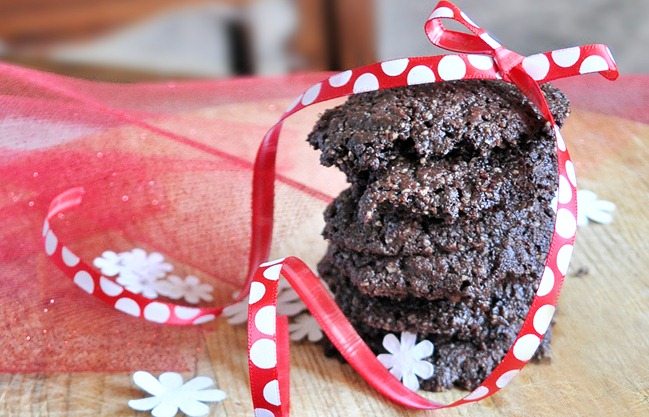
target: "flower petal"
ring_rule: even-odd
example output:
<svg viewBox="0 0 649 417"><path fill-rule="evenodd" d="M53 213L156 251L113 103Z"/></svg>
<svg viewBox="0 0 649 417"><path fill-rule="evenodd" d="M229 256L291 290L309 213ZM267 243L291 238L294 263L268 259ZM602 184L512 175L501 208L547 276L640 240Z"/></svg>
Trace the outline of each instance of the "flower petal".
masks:
<svg viewBox="0 0 649 417"><path fill-rule="evenodd" d="M160 382L153 375L148 372L144 371L138 371L133 374L132 378L135 385L152 395L156 396L160 395L166 391Z"/></svg>
<svg viewBox="0 0 649 417"><path fill-rule="evenodd" d="M307 337L309 341L314 342L322 339L323 335L321 328L315 319L307 312L295 318L293 323L289 324L289 330L291 333L291 340L301 340L305 337Z"/></svg>
<svg viewBox="0 0 649 417"><path fill-rule="evenodd" d="M118 274L120 270L118 263L119 260L117 254L111 251L104 251L101 257L96 257L93 261L94 266L100 269L103 275L110 276L114 276Z"/></svg>
<svg viewBox="0 0 649 417"><path fill-rule="evenodd" d="M323 338L323 334L322 330L318 327L314 328L311 328L308 332L308 340L311 342L315 342L319 341Z"/></svg>
<svg viewBox="0 0 649 417"><path fill-rule="evenodd" d="M246 299L242 300L242 301L228 306L223 309L223 313L227 318L227 322L232 325L236 325L245 323L247 321L248 303Z"/></svg>
<svg viewBox="0 0 649 417"><path fill-rule="evenodd" d="M212 285L208 284L199 284L195 289L196 292L200 299L201 299L208 302L213 300L214 299L212 295L212 293L214 289Z"/></svg>
<svg viewBox="0 0 649 417"><path fill-rule="evenodd" d="M116 252L108 250L109 251L104 251L101 256L107 260L109 260L113 262L117 262L118 261L120 257Z"/></svg>
<svg viewBox="0 0 649 417"><path fill-rule="evenodd" d="M182 290L172 283L166 280L159 280L155 282L155 288L159 294L172 299L180 299L182 296Z"/></svg>
<svg viewBox="0 0 649 417"><path fill-rule="evenodd" d="M423 361L417 361L413 366L413 373L423 379L428 379L432 377L434 373L434 367L431 362Z"/></svg>
<svg viewBox="0 0 649 417"><path fill-rule="evenodd" d="M307 334L307 329L306 329L299 323L294 323L289 325L290 339L294 341L299 341L303 339Z"/></svg>
<svg viewBox="0 0 649 417"><path fill-rule="evenodd" d="M307 334L306 330L302 328L297 329L290 332L290 340L297 342L303 340L307 335Z"/></svg>
<svg viewBox="0 0 649 417"><path fill-rule="evenodd" d="M179 373L173 372L165 372L160 375L158 379L163 386L168 389L175 389L180 388L183 384L183 377Z"/></svg>
<svg viewBox="0 0 649 417"><path fill-rule="evenodd" d="M116 276L120 273L121 269L118 265L105 263L98 263L96 262L97 260L94 261L95 266L99 268L103 275L110 277Z"/></svg>
<svg viewBox="0 0 649 417"><path fill-rule="evenodd" d="M401 349L402 351L411 350L415 345L417 337L416 334L411 333L406 331L401 333Z"/></svg>
<svg viewBox="0 0 649 417"><path fill-rule="evenodd" d="M587 214L589 219L597 223L602 224L608 224L612 223L613 219L613 215L611 212L607 212L602 210L594 210L592 211L591 211Z"/></svg>
<svg viewBox="0 0 649 417"><path fill-rule="evenodd" d="M192 286L198 286L200 283L200 281L198 277L192 275L188 275L185 279L185 283Z"/></svg>
<svg viewBox="0 0 649 417"><path fill-rule="evenodd" d="M217 389L209 389L207 390L203 390L197 391L193 394L193 398L198 401L209 402L219 402L225 399L227 396L225 392L221 390Z"/></svg>
<svg viewBox="0 0 649 417"><path fill-rule="evenodd" d="M161 253L157 252L153 252L148 255L148 259L147 259L150 264L156 263L160 263L164 262L164 257Z"/></svg>
<svg viewBox="0 0 649 417"><path fill-rule="evenodd" d="M197 304L200 300L199 296L197 295L193 292L188 292L184 294L184 297L185 301L191 304Z"/></svg>
<svg viewBox="0 0 649 417"><path fill-rule="evenodd" d="M141 293L143 289L141 286L130 283L131 284L122 284L125 288L127 290L136 294L140 294Z"/></svg>
<svg viewBox="0 0 649 417"><path fill-rule="evenodd" d="M192 391L196 391L204 389L210 387L214 385L214 381L212 378L204 376L197 376L186 382L182 387L183 390Z"/></svg>
<svg viewBox="0 0 649 417"><path fill-rule="evenodd" d="M394 365L394 358L395 358L393 354L386 354L385 353L377 355L377 359L384 366L389 369L393 367Z"/></svg>
<svg viewBox="0 0 649 417"><path fill-rule="evenodd" d="M157 406L160 402L160 398L154 396L152 397L148 397L140 399L132 400L128 401L128 406L133 409L139 411L147 411L152 409Z"/></svg>
<svg viewBox="0 0 649 417"><path fill-rule="evenodd" d="M157 279L165 277L167 270L163 268L158 265L150 265L138 270L141 274L149 279ZM162 265L167 265L166 263Z"/></svg>
<svg viewBox="0 0 649 417"><path fill-rule="evenodd" d="M150 299L154 299L158 297L158 293L155 287L153 286L143 286L142 289L142 295L147 298Z"/></svg>
<svg viewBox="0 0 649 417"><path fill-rule="evenodd" d="M433 343L428 340L423 340L413 347L410 351L411 356L415 359L424 359L429 357L433 354L434 348Z"/></svg>
<svg viewBox="0 0 649 417"><path fill-rule="evenodd" d="M205 301L210 302L214 300L214 298L210 292L204 292L200 293L200 298Z"/></svg>
<svg viewBox="0 0 649 417"><path fill-rule="evenodd" d="M178 286L183 285L183 279L178 276L174 275L170 275L166 277L166 280L175 286Z"/></svg>
<svg viewBox="0 0 649 417"><path fill-rule="evenodd" d="M403 376L403 384L408 388L413 391L417 391L419 388L419 382L417 378L414 373L408 373Z"/></svg>
<svg viewBox="0 0 649 417"><path fill-rule="evenodd" d="M593 192L589 190L581 189L579 190L578 191L578 205L581 205L585 206L594 201L597 200L597 195Z"/></svg>
<svg viewBox="0 0 649 417"><path fill-rule="evenodd" d="M209 408L207 405L195 400L191 399L187 399L178 404L181 411L187 415L191 417L198 417L207 415L209 412Z"/></svg>
<svg viewBox="0 0 649 417"><path fill-rule="evenodd" d="M403 371L401 368L399 363L396 363L395 366L390 369L389 370L390 373L396 378L401 381L403 377Z"/></svg>
<svg viewBox="0 0 649 417"><path fill-rule="evenodd" d="M178 406L171 402L167 401L163 401L157 406L152 410L152 415L155 417L173 417L177 414L178 410Z"/></svg>
<svg viewBox="0 0 649 417"><path fill-rule="evenodd" d="M247 322L247 314L239 313L237 314L232 316L227 319L227 322L231 325L239 325L243 324Z"/></svg>
<svg viewBox="0 0 649 417"><path fill-rule="evenodd" d="M282 303L278 303L277 310L278 315L284 315L290 317L294 316L305 310L306 306L301 302L286 302Z"/></svg>
<svg viewBox="0 0 649 417"><path fill-rule="evenodd" d="M290 287L278 293L278 304L299 300L299 295Z"/></svg>
<svg viewBox="0 0 649 417"><path fill-rule="evenodd" d="M143 264L147 258L146 252L141 248L135 248L128 252L123 252L119 254L120 257L131 262L139 264Z"/></svg>
<svg viewBox="0 0 649 417"><path fill-rule="evenodd" d="M597 209L599 211L612 212L616 210L616 205L612 202L605 200L599 200L594 203L593 202L593 207Z"/></svg>
<svg viewBox="0 0 649 417"><path fill-rule="evenodd" d="M122 285L140 285L140 277L134 273L130 271L126 271L122 270L119 275L116 279L117 282Z"/></svg>
<svg viewBox="0 0 649 417"><path fill-rule="evenodd" d="M393 354L396 354L400 352L400 350L401 346L399 341L395 335L391 333L389 333L384 336L382 343L383 347L389 352Z"/></svg>

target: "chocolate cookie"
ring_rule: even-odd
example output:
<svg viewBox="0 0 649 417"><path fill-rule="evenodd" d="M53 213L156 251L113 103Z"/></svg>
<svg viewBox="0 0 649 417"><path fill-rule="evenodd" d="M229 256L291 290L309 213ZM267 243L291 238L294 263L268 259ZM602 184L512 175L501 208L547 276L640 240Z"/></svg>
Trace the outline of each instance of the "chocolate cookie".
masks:
<svg viewBox="0 0 649 417"><path fill-rule="evenodd" d="M530 138L520 139L516 146L494 149L488 156L466 158L462 155L450 156L424 165L398 158L390 164L382 175L376 176L360 193L358 208L358 221L369 224L382 212L388 211L424 216L429 219L452 223L461 218L476 220L486 211L499 210L516 210L528 205L530 198L538 197L543 198L549 203L556 189L557 179L557 168L554 136L539 134Z"/></svg>
<svg viewBox="0 0 649 417"><path fill-rule="evenodd" d="M492 149L514 145L522 138L535 136L544 129L549 130L548 125L517 88L504 82L472 80L466 80L405 87L353 95L342 105L325 111L308 137L308 142L315 148L321 150L321 163L326 166L336 166L344 172L352 183L368 179L372 175L382 172L396 159L400 157L426 165L426 161L436 160L457 154L464 154L464 158L488 155ZM568 114L568 101L560 91L547 84L542 87L556 121L560 126Z"/></svg>
<svg viewBox="0 0 649 417"><path fill-rule="evenodd" d="M451 253L478 250L482 251L485 246L490 245L494 248L507 237L534 241L537 250L547 249L548 232L552 227L554 213L551 208L551 194L547 193L529 199L525 207L518 209L485 212L480 220L462 219L451 225L443 224L439 220L424 216L413 216L403 212L383 211L370 223L358 221L359 214L358 197L353 188L348 188L329 204L324 214L326 224L322 234L325 238L341 248L356 252L386 256L413 255L431 255L436 252Z"/></svg>
<svg viewBox="0 0 649 417"><path fill-rule="evenodd" d="M450 299L473 298L489 295L494 286L514 276L520 282L535 282L540 276L548 249L554 223L554 214L548 204L534 201L530 207L514 211L488 212L478 222L466 219L449 225L414 219L401 221L393 215L386 215L371 226L354 221L354 203L351 191L345 191L327 208L324 235L331 243L325 256L317 267L323 277L332 266L348 277L361 293L373 296L387 296L397 299L413 296L432 300L444 298Z"/></svg>
<svg viewBox="0 0 649 417"><path fill-rule="evenodd" d="M330 204L325 214L326 226L323 234L330 242L328 251L317 267L321 277L329 284L339 306L375 352L381 352L384 333L409 331L433 342L436 351L429 360L436 367L432 379L421 382L424 389L437 391L454 386L473 389L494 369L516 338L539 282L551 238L555 216L549 205L558 185L554 135L549 126L515 87L502 82L473 80L424 85L353 95L345 104L326 111L309 136L310 145L322 151L321 162L327 166L338 166L352 185ZM555 118L560 125L568 115L568 102L563 94L547 84L543 89ZM537 357L547 354L549 335L537 353Z"/></svg>
<svg viewBox="0 0 649 417"><path fill-rule="evenodd" d="M479 346L491 340L499 339L505 335L509 338L516 336L529 309L530 304L538 285L538 281L521 283L516 277L511 277L494 288L490 295L473 298L429 300L411 297L399 301L388 297L373 297L362 294L357 290L343 272L331 265L321 269L321 275L335 295L336 301L347 317L353 322L374 328L392 332L408 331L413 333L433 335L437 341L470 341Z"/></svg>

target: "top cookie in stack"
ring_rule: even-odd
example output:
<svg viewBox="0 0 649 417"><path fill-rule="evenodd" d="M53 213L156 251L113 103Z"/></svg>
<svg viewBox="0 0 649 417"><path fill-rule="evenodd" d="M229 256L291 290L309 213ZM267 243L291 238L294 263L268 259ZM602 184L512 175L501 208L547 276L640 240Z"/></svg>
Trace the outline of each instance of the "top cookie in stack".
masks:
<svg viewBox="0 0 649 417"><path fill-rule="evenodd" d="M437 348L431 360L437 369L432 379L421 382L424 389L439 390L455 385L470 389L478 385L504 355L520 327L541 276L555 219L550 204L557 186L557 167L553 131L515 87L499 81L456 81L386 90L355 95L342 105L324 112L307 141L322 152L321 163L342 169L351 185L326 208L324 236L330 241L328 253L319 265L319 273L329 284L343 310L372 347L379 351L381 331L409 331L432 341ZM568 102L561 92L548 85L542 87L558 125L568 116Z"/></svg>

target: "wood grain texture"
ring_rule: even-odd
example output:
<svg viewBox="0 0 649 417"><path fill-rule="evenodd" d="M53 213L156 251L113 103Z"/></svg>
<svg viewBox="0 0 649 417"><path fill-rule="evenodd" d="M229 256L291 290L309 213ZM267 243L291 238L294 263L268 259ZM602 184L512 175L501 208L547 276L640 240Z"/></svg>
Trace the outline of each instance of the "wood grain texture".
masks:
<svg viewBox="0 0 649 417"><path fill-rule="evenodd" d="M413 416L417 415L490 417L495 416L649 416L649 408L649 244L646 237L649 233L649 125L578 110L573 114L563 132L571 148L581 187L593 190L603 198L614 201L618 207L614 223L606 226L592 225L579 230L572 268L586 266L589 270L587 277L567 277L557 313L553 341L553 359L551 364L530 365L504 391L482 402L461 408L434 412L412 412L396 407L379 397L348 366L324 357L318 346L304 344L292 345L292 413L296 416ZM129 374L78 373L50 375L0 375L0 416L113 416L147 415L129 410L125 402L143 395L131 383ZM210 416L252 416L248 389L245 328L232 328L223 321L204 333L205 350L197 356L194 374L211 375L228 395L226 400L212 408ZM430 396L442 400L458 396L460 391ZM305 124L300 129L307 131L310 127ZM320 227L320 222L314 221L313 227ZM233 118L243 117L231 112Z"/></svg>

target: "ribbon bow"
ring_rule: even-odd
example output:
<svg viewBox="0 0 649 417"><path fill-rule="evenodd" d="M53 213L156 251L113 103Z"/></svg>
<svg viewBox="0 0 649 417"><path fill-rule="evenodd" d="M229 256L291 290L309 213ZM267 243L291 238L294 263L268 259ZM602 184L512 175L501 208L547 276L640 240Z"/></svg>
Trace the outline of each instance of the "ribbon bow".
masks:
<svg viewBox="0 0 649 417"><path fill-rule="evenodd" d="M593 44L541 53L525 57L504 47L483 29L477 25L455 5L448 1L440 1L426 22L424 29L430 42L441 48L460 53L486 55L492 58L498 73L503 79L516 85L537 107L545 119L554 124L554 120L538 83L568 76L594 72L599 72L609 80L615 80L619 75L612 55L608 47L602 44ZM465 33L447 29L443 26L442 19L452 19L467 28L471 33Z"/></svg>
<svg viewBox="0 0 649 417"><path fill-rule="evenodd" d="M551 320L572 251L576 229L576 183L573 166L563 140L538 83L580 74L598 72L612 81L619 75L608 47L598 44L563 49L524 57L503 47L450 1L440 1L425 24L426 34L433 44L460 53L440 56L414 57L382 62L344 71L312 86L296 99L278 121L265 135L258 150L253 173L252 226L248 279L238 300L248 297L248 344L251 393L256 416L288 416L288 336L286 318L276 315L278 281L281 274L289 282L332 342L347 361L372 387L389 399L406 407L418 409L435 409L455 406L484 399L503 388L525 365L539 345ZM301 259L293 257L267 262L272 239L275 162L280 131L284 120L310 105L343 96L382 89L457 79L500 79L516 84L551 124L556 135L559 176L556 224L539 287L517 337L502 361L478 387L463 398L446 405L430 401L409 390L390 374L356 332L318 278ZM157 323L181 325L201 324L213 319L222 312L222 307L188 307L162 301L152 301L102 277L100 272L71 252L68 246L59 240L49 222L61 212L82 204L84 189L76 186L52 200L44 225L43 236L46 253L68 277L85 291L119 310ZM440 20L445 18L455 19L471 32L465 33L445 29Z"/></svg>

